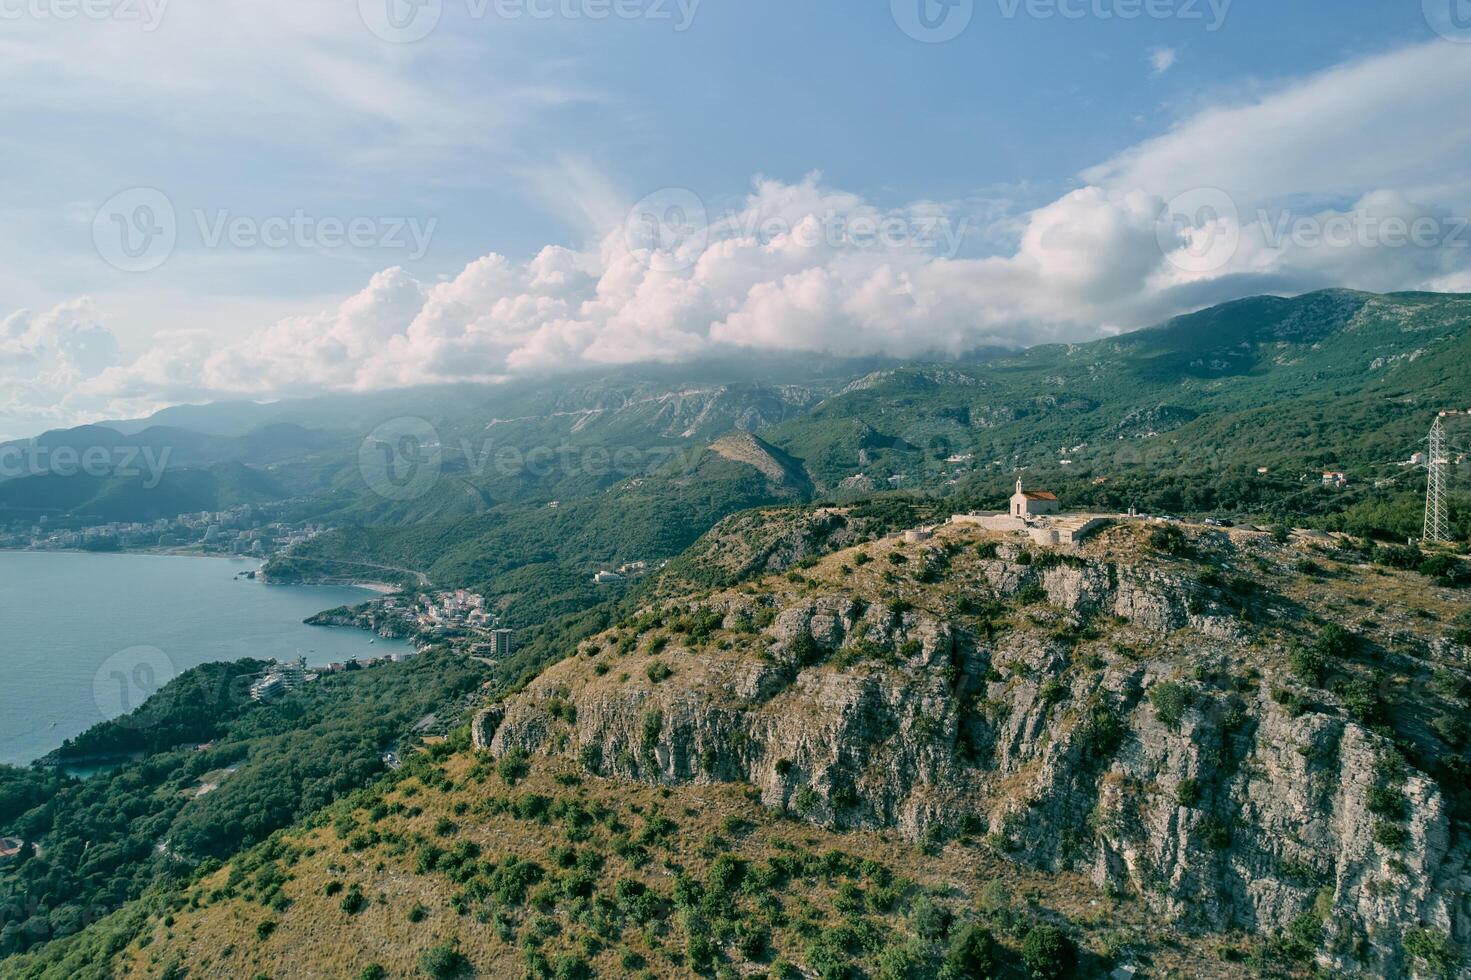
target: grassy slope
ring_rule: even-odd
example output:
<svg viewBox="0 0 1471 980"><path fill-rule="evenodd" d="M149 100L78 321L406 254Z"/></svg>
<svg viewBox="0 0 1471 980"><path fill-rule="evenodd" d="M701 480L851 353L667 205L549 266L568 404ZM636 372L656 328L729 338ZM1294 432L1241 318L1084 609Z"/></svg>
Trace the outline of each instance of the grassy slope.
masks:
<svg viewBox="0 0 1471 980"><path fill-rule="evenodd" d="M479 976L514 976L541 958L570 972L576 960L602 975L691 976L691 938L713 935L717 956L747 969L820 960L827 945L853 938L853 960L874 967L889 949L944 949L944 939L923 937L941 919L926 910L932 904L960 921L982 921L1002 943L998 958L1010 966L1003 975L1021 977L1018 948L1035 921L1060 922L1082 940L1085 964L1097 965L1096 953L1134 943L1154 945L1156 966L1169 970L1193 961L1197 977L1244 976L1230 963L1211 964L1203 943L1166 944L1138 905L1101 895L1078 876L1026 873L971 843L926 851L876 833L839 834L818 830L762 810L731 786L691 787L672 792L615 783L541 766L514 788L462 753L353 809L341 833L323 825L283 836L272 861L257 854L202 881L168 923L157 915L121 956L120 976L153 976L175 963L189 964L191 976L351 976L374 962L394 976L417 976L420 957L435 944L456 943ZM466 898L497 887L495 871L512 855L545 869L521 902L505 894ZM480 852L458 868L426 870L421 856L429 847L452 852L468 843ZM734 918L754 923L765 940L754 956L740 950L738 936L721 936ZM538 796L596 819L528 816L527 800ZM712 877L712 863L723 855L742 861L746 874L725 887ZM679 904L674 896L680 874L701 883L710 899ZM647 918L628 897L632 890L619 882L636 881L653 896ZM361 912L344 911L342 897L355 885L368 900ZM789 860L799 871L762 881L772 859ZM358 849L354 837L375 834L380 842ZM269 938L259 939L259 924L277 923ZM282 911L267 907L280 895L289 903ZM343 890L328 896L328 882L340 882ZM672 821L655 833L656 819Z"/></svg>

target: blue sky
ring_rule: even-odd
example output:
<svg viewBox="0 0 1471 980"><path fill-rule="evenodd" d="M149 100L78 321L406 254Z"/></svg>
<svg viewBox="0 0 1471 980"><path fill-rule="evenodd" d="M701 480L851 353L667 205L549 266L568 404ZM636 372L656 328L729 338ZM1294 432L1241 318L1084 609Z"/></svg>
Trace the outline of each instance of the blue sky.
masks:
<svg viewBox="0 0 1471 980"><path fill-rule="evenodd" d="M606 0L540 0L552 17L470 0L439 0L434 30L412 44L387 42L370 30L398 0L231 4L218 0L94 0L96 15L59 19L70 0L2 0L0 161L6 233L0 247L0 436L184 400L496 377L572 364L697 356L723 345L825 349L849 343L897 354L953 353L979 344L1093 337L1236 294L1342 284L1373 288L1462 288L1466 261L1452 235L1466 198L1468 38L1435 14L1437 4L1255 0L954 0L968 26L944 43L924 43L904 33L921 2L947 28L940 0L846 3L829 0L617 0L637 16L588 19ZM1172 260L1155 227L1159 209L1205 186L1239 209L1230 256ZM1388 253L1356 226L1350 248L1276 240L1296 217L1433 216L1441 235L1428 246ZM629 207L652 192L662 218L670 188L701 208L697 248L656 228L678 261L652 260L626 232ZM799 254L782 251L783 226L849 224L856 213L893 220L902 240L857 249L841 234ZM133 268L105 240L158 210L138 189L163 197L172 213L170 247ZM339 246L320 221L363 224L359 247ZM259 241L296 220L279 245Z"/></svg>

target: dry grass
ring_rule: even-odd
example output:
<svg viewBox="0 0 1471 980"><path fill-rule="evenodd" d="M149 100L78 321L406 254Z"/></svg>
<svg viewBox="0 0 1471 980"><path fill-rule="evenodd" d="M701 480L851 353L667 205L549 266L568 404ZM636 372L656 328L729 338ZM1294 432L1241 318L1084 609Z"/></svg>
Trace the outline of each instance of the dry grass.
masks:
<svg viewBox="0 0 1471 980"><path fill-rule="evenodd" d="M390 814L373 824L361 808L354 817L391 840L428 840L444 846L472 840L486 861L514 855L556 872L555 847L598 849L606 862L595 876L594 896L611 896L617 878L635 878L666 899L672 892L676 870L703 879L717 853L733 853L754 866L773 856L820 855L834 849L884 868L900 897L889 912L869 911L867 918L890 923L896 943L908 934L905 908L920 894L931 895L962 918L974 917L984 885L998 883L1018 921L1064 921L1086 950L1125 938L1153 947L1155 976L1233 977L1246 975L1214 957L1210 939L1172 943L1136 902L1104 896L1078 875L1027 872L976 843L952 843L932 853L882 832L833 833L776 816L752 803L737 786L691 786L672 790L588 778L568 787L566 771L541 763L522 784L508 788L467 753L448 758L442 769L454 783L447 792L410 777L382 799L423 809ZM628 924L590 949L578 904L559 899L549 912L496 902L476 903L463 915L451 906L458 887L440 872L416 873L414 845L398 855L392 842L354 851L328 826L287 834L280 868L290 877L281 890L291 904L280 912L242 895L209 898L229 880L229 866L199 884L170 926L161 917L120 956L118 976L155 976L172 963L188 964L190 977L352 977L374 962L394 976L419 976L419 956L436 943L457 943L480 977L521 976L526 962L521 946L536 928L555 922L557 933L538 943L550 962L572 953L605 978L644 970L624 966L626 954L641 957L657 977L695 976L681 955L684 937L675 912L649 929ZM679 826L666 843L649 847L650 860L638 867L612 852L610 829L602 823L583 841L569 845L564 825L484 813L486 800L514 800L534 793L607 808L618 822L635 831L650 813L662 813ZM722 953L740 973L761 975L778 957L802 963L813 926L824 931L844 918L837 908L839 885L852 883L871 896L878 890L872 870L868 875L795 877L776 893L787 925L772 930L771 949L751 963L727 947ZM368 902L356 915L342 910L342 895L356 884ZM515 924L509 941L498 934L492 917L499 911ZM755 915L752 896L739 896L741 914ZM457 824L448 837L435 832L441 818ZM1014 950L1019 938L998 927L997 936ZM261 939L256 928L267 919L278 925ZM427 911L420 922L409 921L416 905ZM327 882L342 882L343 891L327 895Z"/></svg>

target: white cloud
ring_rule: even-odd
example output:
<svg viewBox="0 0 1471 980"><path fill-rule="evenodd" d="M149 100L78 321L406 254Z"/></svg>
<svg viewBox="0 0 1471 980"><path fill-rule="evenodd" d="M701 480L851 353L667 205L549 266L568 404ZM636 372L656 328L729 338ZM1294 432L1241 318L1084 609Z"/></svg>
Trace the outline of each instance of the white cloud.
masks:
<svg viewBox="0 0 1471 980"><path fill-rule="evenodd" d="M1435 41L1341 64L1269 93L1203 109L1166 132L1083 172L1085 181L1107 187L1142 188L1168 199L1193 187L1225 188L1246 209L1267 201L1294 198L1354 198L1372 189L1393 186L1414 197L1459 207L1471 197L1471 169L1454 163L1471 157L1471 128L1457 123L1457 108L1471 92L1471 59L1463 46Z"/></svg>
<svg viewBox="0 0 1471 980"><path fill-rule="evenodd" d="M957 258L950 239L969 237L966 221L993 223L997 217L978 205L976 213L924 203L884 209L811 176L793 183L760 178L732 211L698 218L697 207L655 208L651 238L617 227L623 206L603 179L574 164L561 164L577 211L602 232L584 249L548 246L527 263L487 254L444 282L423 283L397 267L375 275L362 292L318 313L289 316L223 346L196 335L177 336L135 361L78 374L74 399L102 411L214 395L286 395L465 380L646 360L678 360L736 348L926 355L993 345L1078 340L1147 325L1178 312L1267 288L1285 293L1335 284L1383 291L1471 282L1471 236L1456 221L1471 208L1471 178L1462 164L1471 149L1471 129L1446 124L1447 115L1471 93L1471 64L1454 45L1436 44L1349 63L1244 103L1209 108L1083 174L1086 184L1027 214L1003 219L1018 230L1009 255ZM1220 188L1232 204L1211 229L1240 243L1209 268L1178 262L1192 239L1160 221L1166 202L1187 189ZM1385 233L1400 226L1436 229L1439 239L1396 245ZM33 328L6 321L0 344L31 336ZM60 364L63 344L48 344Z"/></svg>
<svg viewBox="0 0 1471 980"><path fill-rule="evenodd" d="M1167 47L1157 47L1150 50L1149 57L1152 73L1156 76L1162 75L1176 64L1178 53L1175 49Z"/></svg>
<svg viewBox="0 0 1471 980"><path fill-rule="evenodd" d="M95 411L95 400L76 397L76 388L116 363L117 343L110 331L100 324L91 300L85 297L65 302L39 315L22 309L0 321L0 418L19 431L72 422L79 412Z"/></svg>

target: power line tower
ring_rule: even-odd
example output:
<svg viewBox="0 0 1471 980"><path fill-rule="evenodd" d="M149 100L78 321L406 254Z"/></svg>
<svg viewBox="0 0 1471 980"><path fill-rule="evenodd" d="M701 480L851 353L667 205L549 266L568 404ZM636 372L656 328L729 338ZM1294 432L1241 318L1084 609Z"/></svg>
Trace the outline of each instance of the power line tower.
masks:
<svg viewBox="0 0 1471 980"><path fill-rule="evenodd" d="M1445 471L1448 461L1443 420L1445 412L1435 419L1429 438L1429 453L1427 459L1428 478L1426 506L1422 539L1428 542L1444 542L1450 540L1444 500Z"/></svg>

